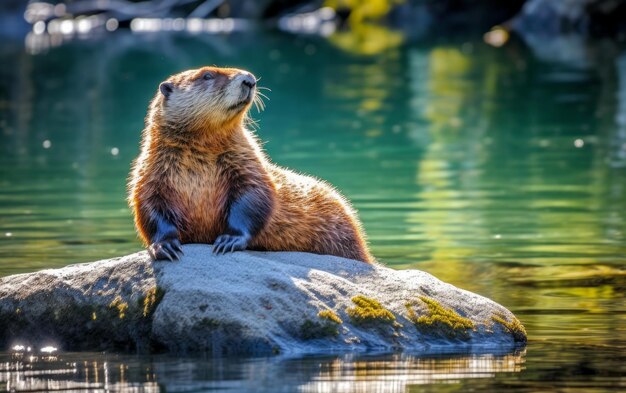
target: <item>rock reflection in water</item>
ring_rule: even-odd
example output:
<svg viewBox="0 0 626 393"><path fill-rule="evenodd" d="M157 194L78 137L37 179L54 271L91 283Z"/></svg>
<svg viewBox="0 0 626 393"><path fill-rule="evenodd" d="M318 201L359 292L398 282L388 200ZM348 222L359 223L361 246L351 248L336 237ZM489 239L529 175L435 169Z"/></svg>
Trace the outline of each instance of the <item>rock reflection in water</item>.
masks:
<svg viewBox="0 0 626 393"><path fill-rule="evenodd" d="M481 354L418 356L403 354L379 355L339 355L327 357L308 357L291 359L282 357L235 359L176 358L161 356L138 356L83 353L79 354L62 354L55 356L40 356L28 354L0 354L0 391L115 391L129 392L192 391L204 390L219 391L248 391L355 392L403 392L411 385L443 383L456 383L469 378L492 378L499 373L513 373L521 371L524 361L524 352L497 355Z"/></svg>
<svg viewBox="0 0 626 393"><path fill-rule="evenodd" d="M393 355L376 359L367 358L351 360L340 358L320 364L320 373L309 382L300 387L300 391L307 392L405 392L409 385L417 385L439 383L458 383L461 379L472 378L493 378L497 373L521 371L524 359L521 353L496 356L492 355L473 355L442 357L418 357L407 355Z"/></svg>

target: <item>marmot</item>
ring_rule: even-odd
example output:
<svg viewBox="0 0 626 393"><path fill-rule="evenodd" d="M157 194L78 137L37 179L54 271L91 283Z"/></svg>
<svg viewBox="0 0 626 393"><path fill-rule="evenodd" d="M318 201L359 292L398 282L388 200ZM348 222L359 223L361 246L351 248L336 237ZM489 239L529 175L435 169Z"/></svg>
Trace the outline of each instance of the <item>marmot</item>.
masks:
<svg viewBox="0 0 626 393"><path fill-rule="evenodd" d="M205 67L173 75L161 84L149 107L142 136L141 153L135 161L129 182L129 199L138 232L153 259L177 260L182 253L181 243L214 243L214 252L222 253L245 249L269 251L297 251L333 255L368 262L375 261L368 249L362 226L349 202L331 186L323 181L296 173L273 164L262 150L255 136L245 126L246 115L253 101L257 98L256 79L250 72L229 68Z"/></svg>

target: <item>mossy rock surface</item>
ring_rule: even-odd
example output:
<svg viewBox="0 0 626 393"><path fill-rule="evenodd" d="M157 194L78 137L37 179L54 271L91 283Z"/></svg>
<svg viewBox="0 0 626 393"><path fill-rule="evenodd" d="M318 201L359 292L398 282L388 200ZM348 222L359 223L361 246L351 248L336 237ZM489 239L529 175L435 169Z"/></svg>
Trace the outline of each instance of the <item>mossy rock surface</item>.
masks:
<svg viewBox="0 0 626 393"><path fill-rule="evenodd" d="M453 309L445 307L435 300L426 296L419 296L419 301L410 302L406 304L408 318L420 332L431 335L438 336L443 336L449 338L470 339L470 330L475 329L475 324L468 318L463 317ZM421 315L416 311L416 308L422 308L427 307Z"/></svg>
<svg viewBox="0 0 626 393"><path fill-rule="evenodd" d="M184 257L179 262L152 262L145 252L114 259L0 278L0 349L20 343L35 347L53 345L63 350L111 350L137 352L157 352L227 354L321 353L341 351L389 351L404 350L430 352L479 350L483 351L512 349L526 340L526 334L520 321L505 308L490 300L447 284L426 273L415 270L398 270L335 257L301 253L238 252L219 256L211 253L211 246L186 244Z"/></svg>
<svg viewBox="0 0 626 393"><path fill-rule="evenodd" d="M355 306L353 307L347 308L346 312L356 324L364 325L365 324L370 324L370 325L391 323L396 320L395 315L390 311L381 305L379 301L359 294L351 299Z"/></svg>
<svg viewBox="0 0 626 393"><path fill-rule="evenodd" d="M527 333L524 327L520 321L514 316L510 316L510 320L507 320L507 317L501 313L497 313L491 317L492 321L503 326L508 332L512 334L514 339L516 342L525 343L527 340Z"/></svg>

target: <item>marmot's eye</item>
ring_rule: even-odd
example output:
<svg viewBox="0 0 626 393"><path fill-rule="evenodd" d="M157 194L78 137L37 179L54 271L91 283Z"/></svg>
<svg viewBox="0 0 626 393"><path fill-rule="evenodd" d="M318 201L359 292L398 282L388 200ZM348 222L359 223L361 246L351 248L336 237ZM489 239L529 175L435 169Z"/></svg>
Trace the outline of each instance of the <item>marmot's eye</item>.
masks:
<svg viewBox="0 0 626 393"><path fill-rule="evenodd" d="M208 80L214 79L214 75L212 73L208 72L203 75L203 79Z"/></svg>

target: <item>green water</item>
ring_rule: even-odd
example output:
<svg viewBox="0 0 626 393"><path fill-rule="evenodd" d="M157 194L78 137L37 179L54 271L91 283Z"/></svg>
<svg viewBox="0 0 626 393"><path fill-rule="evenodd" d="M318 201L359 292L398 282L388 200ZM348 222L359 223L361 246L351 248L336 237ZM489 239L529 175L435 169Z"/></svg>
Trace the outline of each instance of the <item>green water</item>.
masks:
<svg viewBox="0 0 626 393"><path fill-rule="evenodd" d="M127 254L140 249L125 200L125 186L131 160L136 156L146 108L160 81L173 72L208 64L246 68L261 78L260 85L271 88L266 111L252 114L259 122L259 134L274 162L326 179L343 191L359 211L376 258L394 268L419 268L453 284L491 298L510 308L524 322L531 340L527 348L518 354L423 357L418 355L336 356L328 358L219 360L157 358L91 354L61 354L58 358L16 362L5 352L0 359L0 389L15 387L18 380L42 390L40 381L55 381L69 389L80 388L75 383L103 384L104 373L120 388L188 390L271 390L277 379L284 382L286 391L504 391L601 391L626 387L626 57L607 50L602 43L590 46L589 62L562 64L540 60L519 42L497 50L475 40L396 46L368 56L338 48L332 40L263 33L197 37L157 35L144 36L118 32L105 39L75 40L41 54L28 54L21 42L6 42L0 51L0 276Z"/></svg>

